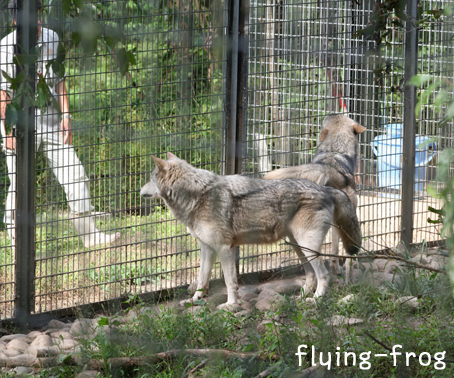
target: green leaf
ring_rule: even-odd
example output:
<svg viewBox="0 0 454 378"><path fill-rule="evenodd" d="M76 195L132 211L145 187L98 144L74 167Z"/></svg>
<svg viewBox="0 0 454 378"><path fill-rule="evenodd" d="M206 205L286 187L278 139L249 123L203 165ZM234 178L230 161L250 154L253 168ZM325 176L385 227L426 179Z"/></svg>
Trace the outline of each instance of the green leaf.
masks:
<svg viewBox="0 0 454 378"><path fill-rule="evenodd" d="M436 209L430 206L428 206L428 210L436 214L441 215L445 215L445 210L443 208L439 209Z"/></svg>
<svg viewBox="0 0 454 378"><path fill-rule="evenodd" d="M5 126L7 134L11 133L11 126L17 124L18 120L18 111L19 109L14 105L17 105L13 102L12 102L7 105L5 115L5 121L6 125Z"/></svg>
<svg viewBox="0 0 454 378"><path fill-rule="evenodd" d="M63 10L67 15L70 11L71 7L71 0L62 0L62 8Z"/></svg>
<svg viewBox="0 0 454 378"><path fill-rule="evenodd" d="M416 75L411 78L408 82L408 85L413 85L419 87L423 84L429 81L432 77L431 75L419 74L421 75Z"/></svg>
<svg viewBox="0 0 454 378"><path fill-rule="evenodd" d="M105 317L101 317L98 322L99 325L101 326L105 326L109 325L109 319Z"/></svg>
<svg viewBox="0 0 454 378"><path fill-rule="evenodd" d="M83 7L84 1L85 0L73 0L74 2L74 6L75 4L76 8L81 9Z"/></svg>
<svg viewBox="0 0 454 378"><path fill-rule="evenodd" d="M124 76L128 69L129 65L127 60L126 49L124 48L122 48L117 51L116 59L117 63L117 64L119 68L121 75Z"/></svg>
<svg viewBox="0 0 454 378"><path fill-rule="evenodd" d="M72 357L72 352L71 354L65 355L60 355L57 359L58 362L64 365L70 365L71 363Z"/></svg>

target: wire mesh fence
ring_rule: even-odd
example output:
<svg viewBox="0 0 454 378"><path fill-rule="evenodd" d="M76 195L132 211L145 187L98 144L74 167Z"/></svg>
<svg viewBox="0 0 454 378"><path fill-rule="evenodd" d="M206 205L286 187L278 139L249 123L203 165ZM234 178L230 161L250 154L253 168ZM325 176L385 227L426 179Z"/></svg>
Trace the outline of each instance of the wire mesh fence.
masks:
<svg viewBox="0 0 454 378"><path fill-rule="evenodd" d="M377 79L378 58L370 53L376 42L355 36L355 32L366 26L374 9L374 2L251 0L249 4L237 1L133 1L86 2L81 9L66 10L60 1L45 3L40 15L43 36L37 66L44 70L60 46L64 47L65 77L53 77L56 98L72 118L64 118L50 105L37 119L36 131L35 268L32 314L40 314L119 298L129 294L151 293L183 286L198 278L199 248L182 223L176 221L163 203L146 203L139 195L139 189L149 178L153 165L150 156L171 152L199 167L223 174L231 154L227 147L230 124L227 105L233 78L231 25L239 20L231 12L236 7L247 14L246 27L240 30L247 42L246 61L247 80L240 97L246 99L240 144L241 172L256 177L276 168L310 162L314 154L322 120L329 113L345 113L368 129L360 136L361 156L357 178L360 202L358 210L366 248L375 250L396 245L401 239L401 164L382 164L394 151L377 158L372 145L377 138L386 135L387 125L403 123L404 31L395 28L390 43L383 46L380 57L392 68ZM428 206L439 207L439 202L427 194L427 186L434 178L438 154L444 147L453 145L453 124L440 130L438 126L442 113L425 104L418 115L417 134L425 137L440 136L437 141L428 140L419 153L422 165L416 167L414 209L414 242L440 240L436 225L426 223ZM452 39L453 21L451 16L445 16L419 31L419 71L450 80L454 76ZM0 242L0 319L15 317L16 254L29 252L16 250L11 231L16 225L6 215ZM295 256L283 245L262 247L250 246L240 248L240 273L250 273L296 265ZM16 174L14 167L6 168L7 158L14 153L4 148L0 159L1 201L4 213L14 215L15 207L7 198L11 182ZM135 62L124 71L118 64L126 50L112 47L107 30L121 30L127 51L134 53ZM87 55L84 40L78 45L73 38L81 28L80 16L87 21L81 26L86 31L103 35L92 48L96 53ZM3 71L7 65L3 53L12 43L5 37L15 30L8 13L4 11L0 30ZM60 137L60 126L69 120L72 131L73 148ZM446 1L421 1L423 8L438 9L447 6ZM214 278L221 278L220 266L216 264Z"/></svg>

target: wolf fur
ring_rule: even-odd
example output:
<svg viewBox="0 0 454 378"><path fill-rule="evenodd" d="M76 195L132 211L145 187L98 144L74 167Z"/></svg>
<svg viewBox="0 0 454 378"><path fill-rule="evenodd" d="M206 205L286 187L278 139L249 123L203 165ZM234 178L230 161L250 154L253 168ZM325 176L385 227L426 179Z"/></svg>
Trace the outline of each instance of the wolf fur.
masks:
<svg viewBox="0 0 454 378"><path fill-rule="evenodd" d="M367 129L347 116L340 114L332 114L325 117L319 139L320 143L317 147L314 158L311 163L298 166L278 169L270 172L262 178L267 179L304 178L321 185L333 187L345 192L355 207L357 207L357 201L355 175L357 168L359 150L358 141L358 135L364 132ZM333 228L332 254L336 255L339 251L339 238L336 227ZM307 266L306 273L308 275L313 274ZM335 266L338 270L338 262L335 260Z"/></svg>
<svg viewBox="0 0 454 378"><path fill-rule="evenodd" d="M330 277L323 263L318 259L313 251L319 252L323 241L332 222L340 227L340 236L348 253L355 254L361 244L361 234L354 207L345 194L337 189L318 185L308 180L298 179L263 180L238 175L222 176L206 170L196 168L168 152L168 160L152 157L156 165L152 173L150 182L141 188L140 194L148 199L159 198L163 199L175 217L185 224L193 236L199 240L201 251L200 270L197 289L191 301L199 300L208 289L211 270L217 255L222 266L228 293L228 301L220 308L228 308L238 303L238 285L233 247L245 244L273 243L284 237L288 237L300 259L309 259L315 273L317 281L315 297L323 295L327 289ZM310 292L316 283L306 281L305 290Z"/></svg>

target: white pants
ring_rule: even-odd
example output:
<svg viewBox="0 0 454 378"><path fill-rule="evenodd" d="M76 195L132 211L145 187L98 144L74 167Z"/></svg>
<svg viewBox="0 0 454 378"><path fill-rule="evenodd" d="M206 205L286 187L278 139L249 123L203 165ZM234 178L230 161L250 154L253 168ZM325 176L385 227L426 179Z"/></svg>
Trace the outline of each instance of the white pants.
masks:
<svg viewBox="0 0 454 378"><path fill-rule="evenodd" d="M87 177L83 166L78 158L73 146L63 144L63 137L60 135L58 114L53 108L49 107L47 112L42 116L37 109L36 130L36 152L41 146L49 164L58 180L65 190L67 200L72 214L81 214L89 212L94 208L90 202L90 196ZM15 221L16 191L16 155L14 151L6 150L6 159L10 184L5 206L5 210L4 223L8 225L14 225Z"/></svg>

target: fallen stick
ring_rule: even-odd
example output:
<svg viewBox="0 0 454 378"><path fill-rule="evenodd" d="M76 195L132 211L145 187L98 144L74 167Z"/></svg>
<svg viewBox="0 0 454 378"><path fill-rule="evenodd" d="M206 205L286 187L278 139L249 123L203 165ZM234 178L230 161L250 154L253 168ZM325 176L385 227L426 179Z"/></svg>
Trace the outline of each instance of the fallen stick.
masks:
<svg viewBox="0 0 454 378"><path fill-rule="evenodd" d="M314 254L316 256L308 256L307 259L318 257L330 257L350 259L383 259L400 261L407 264L412 265L417 268L444 274L447 274L447 271L435 268L411 261L399 256L394 255L378 254L351 255L339 255L323 253L304 247L298 245L287 241L283 239L284 244L295 246L304 250L306 250ZM298 258L286 260L288 261L297 260L301 260Z"/></svg>
<svg viewBox="0 0 454 378"><path fill-rule="evenodd" d="M259 352L241 352L223 349L176 349L155 354L150 356L130 357L121 357L111 358L107 360L107 364L113 367L121 367L144 366L159 363L163 361L168 361L182 356L186 356L212 358L220 357L224 359L231 358L236 358L245 360L257 358L263 360L267 358L260 356ZM92 369L100 370L104 369L105 364L102 360L88 359L72 355L65 358L58 358L49 357L21 359L7 358L0 358L0 367L13 368L19 366L32 367L36 368L41 367L49 367L67 365L77 365L81 364L86 365Z"/></svg>

